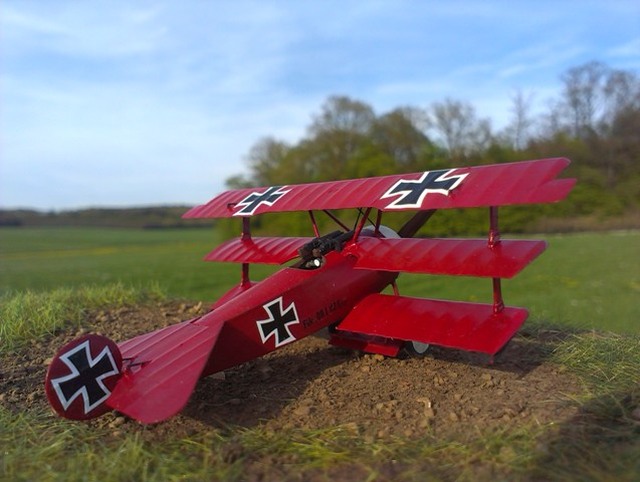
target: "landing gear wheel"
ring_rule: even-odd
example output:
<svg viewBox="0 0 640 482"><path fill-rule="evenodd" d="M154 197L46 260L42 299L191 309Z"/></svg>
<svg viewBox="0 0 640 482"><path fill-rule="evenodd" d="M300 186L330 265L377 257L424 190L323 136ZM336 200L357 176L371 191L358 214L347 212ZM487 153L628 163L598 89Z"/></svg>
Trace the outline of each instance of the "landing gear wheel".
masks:
<svg viewBox="0 0 640 482"><path fill-rule="evenodd" d="M62 417L75 420L85 420L97 417L110 410L106 403L122 374L122 357L117 345L107 338L99 335L90 334L72 341L63 347L56 355L49 366L45 381L45 389L47 397L53 409Z"/></svg>
<svg viewBox="0 0 640 482"><path fill-rule="evenodd" d="M416 341L406 341L403 347L404 351L411 357L417 358L421 358L425 357L428 353L430 348L430 344L427 344Z"/></svg>

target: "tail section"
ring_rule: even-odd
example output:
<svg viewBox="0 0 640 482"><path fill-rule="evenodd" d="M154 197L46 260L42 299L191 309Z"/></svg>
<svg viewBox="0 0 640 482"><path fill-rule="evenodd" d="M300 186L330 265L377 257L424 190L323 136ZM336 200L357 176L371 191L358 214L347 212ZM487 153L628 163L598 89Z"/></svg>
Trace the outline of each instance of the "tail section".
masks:
<svg viewBox="0 0 640 482"><path fill-rule="evenodd" d="M201 324L194 319L139 336L118 345L105 337L91 334L77 339L64 346L53 359L49 367L45 382L45 390L52 408L62 417L77 420L84 420L97 417L112 409L116 410L143 423L157 423L178 413L187 402L207 362L224 323Z"/></svg>
<svg viewBox="0 0 640 482"><path fill-rule="evenodd" d="M124 342L119 346L124 362L123 375L106 403L112 408L144 423L154 423L162 421L178 413L187 403L217 340L223 324L211 325L197 324L197 319L186 321Z"/></svg>
<svg viewBox="0 0 640 482"><path fill-rule="evenodd" d="M110 410L106 402L122 376L122 357L117 345L113 341L101 336L90 334L72 341L60 349L49 365L45 381L45 392L52 408L62 417L75 420L85 420L97 417Z"/></svg>

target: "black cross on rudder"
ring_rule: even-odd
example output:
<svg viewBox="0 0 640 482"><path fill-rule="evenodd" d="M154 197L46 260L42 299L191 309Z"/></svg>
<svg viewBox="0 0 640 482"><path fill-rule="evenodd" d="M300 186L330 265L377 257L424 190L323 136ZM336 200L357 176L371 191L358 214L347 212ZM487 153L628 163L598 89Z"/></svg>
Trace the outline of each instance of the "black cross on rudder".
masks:
<svg viewBox="0 0 640 482"><path fill-rule="evenodd" d="M63 355L66 359L65 363L72 365L78 373L72 377L63 377L52 381L53 385L57 385L57 391L62 395L61 402L66 405L70 404L73 399L78 396L79 391L85 399L85 412L89 411L98 404L110 394L99 382L102 377L111 374L118 374L118 369L113 362L107 347L103 350L97 359L90 361L88 353L89 349L88 341L86 344L79 345L79 348L67 355Z"/></svg>

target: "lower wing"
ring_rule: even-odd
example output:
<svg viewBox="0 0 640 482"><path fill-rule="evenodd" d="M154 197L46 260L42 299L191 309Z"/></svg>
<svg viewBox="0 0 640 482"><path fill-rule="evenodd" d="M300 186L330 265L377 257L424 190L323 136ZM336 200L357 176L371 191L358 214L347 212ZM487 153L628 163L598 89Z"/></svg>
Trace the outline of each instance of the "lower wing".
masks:
<svg viewBox="0 0 640 482"><path fill-rule="evenodd" d="M526 308L506 307L499 311L489 304L448 301L379 294L374 294L367 297L355 307L351 313L337 326L338 330L406 341L414 341L494 355L512 338L528 316Z"/></svg>

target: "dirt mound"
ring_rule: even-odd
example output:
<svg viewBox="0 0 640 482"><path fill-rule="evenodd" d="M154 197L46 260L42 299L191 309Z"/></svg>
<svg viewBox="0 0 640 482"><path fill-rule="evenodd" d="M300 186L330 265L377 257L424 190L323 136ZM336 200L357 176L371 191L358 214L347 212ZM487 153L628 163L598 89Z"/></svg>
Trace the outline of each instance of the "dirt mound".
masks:
<svg viewBox="0 0 640 482"><path fill-rule="evenodd" d="M580 385L573 376L545 359L561 334L554 332L538 333L534 336L523 330L492 363L485 357L451 350L435 349L425 358L396 359L364 354L330 346L322 334L299 341L262 358L200 381L188 405L178 417L144 430L145 437L160 438L183 436L212 427L264 425L267 429L302 428L321 428L337 425L346 425L366 438L375 439L389 436L418 437L426 433L436 434L467 433L471 436L479 430L563 420L574 414L575 409L567 400L567 395L580 393ZM52 355L64 344L81 333L66 332L45 340L34 340L26 349L0 358L0 404L14 411L49 411L43 385L47 365ZM204 311L202 305L168 302L153 306L132 307L88 314L91 331L103 334L117 341L189 318ZM140 430L140 425L114 413L88 423L112 427L116 432Z"/></svg>

